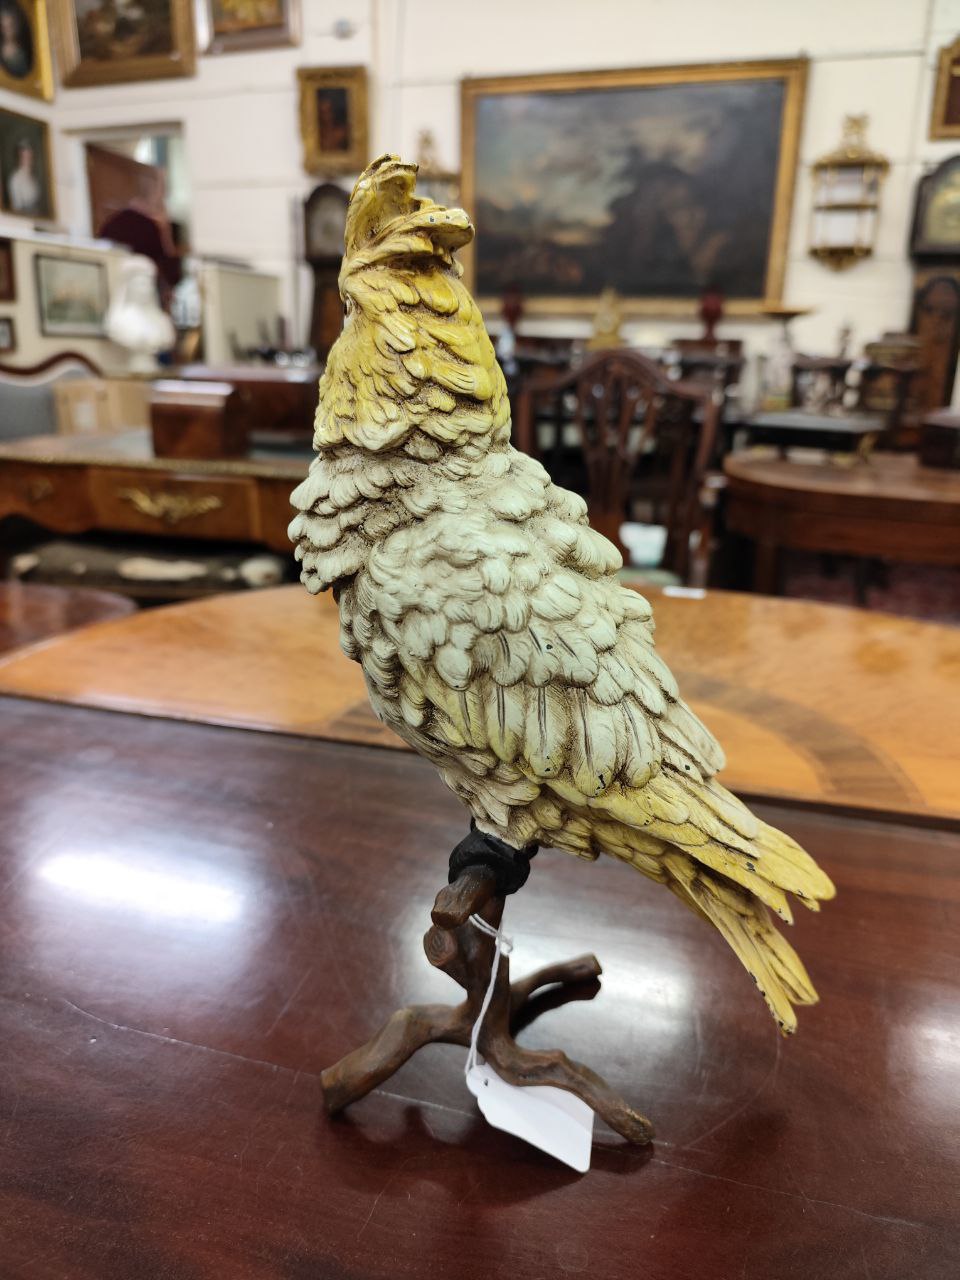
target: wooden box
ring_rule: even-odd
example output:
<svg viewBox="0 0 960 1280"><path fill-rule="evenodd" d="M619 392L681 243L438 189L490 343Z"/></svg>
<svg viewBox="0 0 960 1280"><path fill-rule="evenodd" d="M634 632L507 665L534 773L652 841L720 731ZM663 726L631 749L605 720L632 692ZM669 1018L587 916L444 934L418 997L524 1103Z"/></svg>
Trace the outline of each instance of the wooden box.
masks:
<svg viewBox="0 0 960 1280"><path fill-rule="evenodd" d="M150 416L154 453L157 458L222 459L242 457L248 451L248 408L240 391L227 382L188 382L180 380L162 380L153 384L150 405Z"/></svg>

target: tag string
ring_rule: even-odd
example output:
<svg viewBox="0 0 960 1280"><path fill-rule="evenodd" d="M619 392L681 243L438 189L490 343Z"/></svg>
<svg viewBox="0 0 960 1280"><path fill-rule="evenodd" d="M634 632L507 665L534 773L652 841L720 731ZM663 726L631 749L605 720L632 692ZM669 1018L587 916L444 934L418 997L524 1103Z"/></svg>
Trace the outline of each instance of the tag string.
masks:
<svg viewBox="0 0 960 1280"><path fill-rule="evenodd" d="M494 993L501 956L510 954L513 948L512 940L503 934L502 927L495 929L478 915L472 914L468 921L481 932L494 939L494 952L489 982L477 1017L472 1029L470 1045L465 1066L465 1076L469 1077L471 1070L479 1063L478 1042L482 1026Z"/></svg>

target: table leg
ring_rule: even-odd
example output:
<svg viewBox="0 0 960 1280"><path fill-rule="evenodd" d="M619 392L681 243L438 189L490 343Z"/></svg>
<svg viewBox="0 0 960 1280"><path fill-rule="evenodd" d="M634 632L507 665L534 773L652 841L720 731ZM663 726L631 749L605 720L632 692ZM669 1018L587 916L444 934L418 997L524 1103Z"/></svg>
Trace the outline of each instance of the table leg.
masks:
<svg viewBox="0 0 960 1280"><path fill-rule="evenodd" d="M755 542L753 582L753 590L758 593L770 595L780 594L779 553L780 549L778 544L764 540Z"/></svg>

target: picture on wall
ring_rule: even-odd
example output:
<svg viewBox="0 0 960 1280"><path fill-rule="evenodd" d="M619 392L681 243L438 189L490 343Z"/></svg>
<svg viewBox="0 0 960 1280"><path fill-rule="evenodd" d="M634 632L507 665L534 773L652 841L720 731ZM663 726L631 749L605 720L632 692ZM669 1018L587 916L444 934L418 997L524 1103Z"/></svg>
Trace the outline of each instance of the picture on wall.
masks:
<svg viewBox="0 0 960 1280"><path fill-rule="evenodd" d="M15 327L13 319L9 317L0 317L0 353L8 353L14 351L16 347Z"/></svg>
<svg viewBox="0 0 960 1280"><path fill-rule="evenodd" d="M359 172L368 162L367 84L365 67L298 68L300 95L300 119L305 168L309 173L320 174Z"/></svg>
<svg viewBox="0 0 960 1280"><path fill-rule="evenodd" d="M106 267L100 262L39 254L35 257L38 306L42 334L48 336L98 337L103 335L108 301Z"/></svg>
<svg viewBox="0 0 960 1280"><path fill-rule="evenodd" d="M52 173L50 159L49 132L46 122L0 109L0 206L5 212L35 220L48 220L54 217Z"/></svg>
<svg viewBox="0 0 960 1280"><path fill-rule="evenodd" d="M472 257L472 285L481 297L499 297L506 288L520 288L534 309L592 311L603 288L615 288L631 310L682 308L708 288L721 290L736 311L780 302L807 67L806 60L468 80L462 84L463 172L461 201L473 217L478 231Z"/></svg>
<svg viewBox="0 0 960 1280"><path fill-rule="evenodd" d="M52 98L52 71L47 21L46 0L0 0L0 88L34 97L48 100Z"/></svg>
<svg viewBox="0 0 960 1280"><path fill-rule="evenodd" d="M300 20L299 0L204 0L204 16L206 23L206 53L213 54L287 46L299 43Z"/></svg>
<svg viewBox="0 0 960 1280"><path fill-rule="evenodd" d="M960 257L960 154L948 158L920 179L917 188L909 251L915 259L922 259L956 262Z"/></svg>
<svg viewBox="0 0 960 1280"><path fill-rule="evenodd" d="M0 302L16 301L16 283L13 256L13 241L5 237L0 239Z"/></svg>
<svg viewBox="0 0 960 1280"><path fill-rule="evenodd" d="M195 39L192 0L52 0L54 22L62 80L66 86L88 86L189 75L195 72Z"/></svg>

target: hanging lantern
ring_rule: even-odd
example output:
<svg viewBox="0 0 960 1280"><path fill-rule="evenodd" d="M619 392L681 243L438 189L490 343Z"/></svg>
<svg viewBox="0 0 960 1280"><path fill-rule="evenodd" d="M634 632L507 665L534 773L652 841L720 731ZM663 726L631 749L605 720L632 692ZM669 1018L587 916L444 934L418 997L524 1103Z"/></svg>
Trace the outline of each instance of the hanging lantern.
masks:
<svg viewBox="0 0 960 1280"><path fill-rule="evenodd" d="M867 115L847 115L840 147L813 163L813 196L810 253L835 270L845 269L873 253L878 226L881 184L889 168L887 159L871 151L866 144Z"/></svg>

